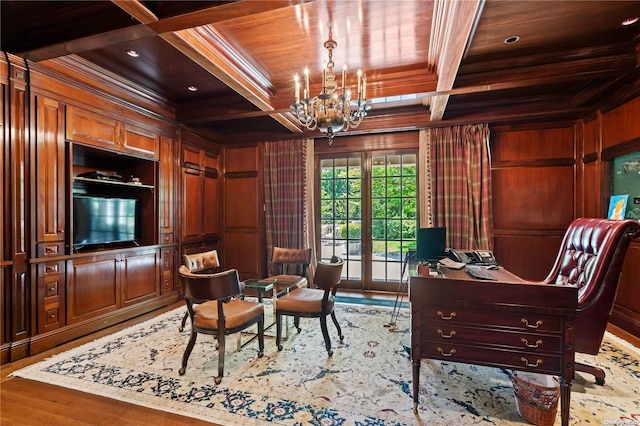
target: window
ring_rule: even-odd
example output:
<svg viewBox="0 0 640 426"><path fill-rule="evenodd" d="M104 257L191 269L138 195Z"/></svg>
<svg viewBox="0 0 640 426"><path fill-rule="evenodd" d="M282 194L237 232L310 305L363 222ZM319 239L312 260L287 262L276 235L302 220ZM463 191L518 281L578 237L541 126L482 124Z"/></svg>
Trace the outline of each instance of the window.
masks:
<svg viewBox="0 0 640 426"><path fill-rule="evenodd" d="M417 220L417 168L415 152L371 153L362 152L346 157L322 158L320 162L320 210L319 214L321 249L321 258L326 261L334 254L346 260L343 272L344 286L366 290L385 290L396 291L401 277L403 262L408 250L415 248Z"/></svg>

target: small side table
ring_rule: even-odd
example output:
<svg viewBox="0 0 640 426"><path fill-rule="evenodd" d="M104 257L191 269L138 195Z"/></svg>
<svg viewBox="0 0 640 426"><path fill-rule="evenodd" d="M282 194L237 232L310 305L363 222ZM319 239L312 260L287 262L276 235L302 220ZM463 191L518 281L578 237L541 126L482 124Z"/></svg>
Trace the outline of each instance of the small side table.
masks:
<svg viewBox="0 0 640 426"><path fill-rule="evenodd" d="M244 282L246 289L253 289L257 290L258 294L258 300L261 304L263 302L264 294L269 292L273 290L273 286L277 281L276 279L266 280L259 280L249 279Z"/></svg>

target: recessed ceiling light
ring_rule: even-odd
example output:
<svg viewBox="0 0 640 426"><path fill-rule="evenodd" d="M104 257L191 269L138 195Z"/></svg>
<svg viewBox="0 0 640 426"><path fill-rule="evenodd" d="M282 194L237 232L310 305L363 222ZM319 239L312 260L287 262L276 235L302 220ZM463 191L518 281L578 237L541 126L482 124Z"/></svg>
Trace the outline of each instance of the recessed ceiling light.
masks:
<svg viewBox="0 0 640 426"><path fill-rule="evenodd" d="M624 26L630 26L638 22L640 18L638 17L630 17L632 18L628 18L621 22L621 25Z"/></svg>
<svg viewBox="0 0 640 426"><path fill-rule="evenodd" d="M505 39L504 42L506 44L513 44L519 41L520 39L520 37L516 35L512 36L511 36Z"/></svg>
<svg viewBox="0 0 640 426"><path fill-rule="evenodd" d="M198 91L198 88L195 86L188 86L188 88L186 88L190 91L194 92Z"/></svg>
<svg viewBox="0 0 640 426"><path fill-rule="evenodd" d="M134 57L134 58L139 56L139 53L137 51L133 50L127 50L126 52L129 56Z"/></svg>

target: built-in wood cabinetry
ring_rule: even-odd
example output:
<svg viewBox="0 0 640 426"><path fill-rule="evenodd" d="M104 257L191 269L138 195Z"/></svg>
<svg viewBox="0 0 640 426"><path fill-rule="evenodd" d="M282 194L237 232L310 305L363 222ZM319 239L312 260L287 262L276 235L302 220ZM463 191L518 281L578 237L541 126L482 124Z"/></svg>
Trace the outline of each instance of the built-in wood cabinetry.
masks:
<svg viewBox="0 0 640 426"><path fill-rule="evenodd" d="M0 224L0 268L2 341L0 346L1 362L6 363L31 355L107 326L178 301L179 297L174 278L176 247L175 239L177 175L179 160L176 128L170 117L162 119L153 111L146 116L141 106L129 110L131 98L117 105L117 88L107 96L83 82L56 78L55 72L36 65L28 69L20 59L12 57L10 62L0 60L2 91L2 150L0 154L2 169ZM74 244L74 229L83 221L82 214L74 210L74 198L79 196L136 199L137 230L134 237L106 244ZM86 175L96 170L111 175L112 180Z"/></svg>
<svg viewBox="0 0 640 426"><path fill-rule="evenodd" d="M121 250L97 252L90 256L77 258L68 261L69 274L67 284L67 316L69 324L85 321L154 297L158 295L159 285L158 269L159 261L158 249L152 249Z"/></svg>
<svg viewBox="0 0 640 426"><path fill-rule="evenodd" d="M76 141L119 152L157 159L159 151L158 135L153 132L116 119L87 111L79 108L69 107L67 114L67 139Z"/></svg>
<svg viewBox="0 0 640 426"><path fill-rule="evenodd" d="M180 171L181 187L181 221L180 225L181 233L181 254L190 254L207 250L218 249L219 231L219 179L218 164L219 150L217 146L208 140L189 132L183 131L181 135ZM223 255L219 254L222 263Z"/></svg>

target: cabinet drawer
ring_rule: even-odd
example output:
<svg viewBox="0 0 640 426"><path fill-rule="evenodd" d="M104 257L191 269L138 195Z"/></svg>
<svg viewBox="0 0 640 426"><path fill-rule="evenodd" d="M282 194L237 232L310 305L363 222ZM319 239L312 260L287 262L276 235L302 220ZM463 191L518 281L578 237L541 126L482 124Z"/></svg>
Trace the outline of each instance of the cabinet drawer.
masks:
<svg viewBox="0 0 640 426"><path fill-rule="evenodd" d="M422 353L422 358L436 359L455 362L461 362L499 367L504 368L511 368L547 374L557 374L561 371L561 357L558 355L553 355L513 350L445 343L441 344L435 344L423 344Z"/></svg>
<svg viewBox="0 0 640 426"><path fill-rule="evenodd" d="M173 242L173 234L171 233L164 233L166 234L161 234L161 243L164 244L168 244Z"/></svg>
<svg viewBox="0 0 640 426"><path fill-rule="evenodd" d="M430 344L464 344L477 343L490 344L508 347L515 349L539 352L542 351L559 353L561 350L561 337L558 335L552 335L541 333L527 333L515 330L496 330L484 328L477 328L460 326L455 324L443 324L442 322L437 324L428 324L423 328L422 335L423 340L431 342Z"/></svg>
<svg viewBox="0 0 640 426"><path fill-rule="evenodd" d="M45 277L51 275L65 274L65 261L56 261L58 262L53 262L39 263L37 267L38 273L38 277Z"/></svg>
<svg viewBox="0 0 640 426"><path fill-rule="evenodd" d="M61 274L53 274L43 278L39 278L37 291L38 295L38 303L37 310L38 314L37 321L37 327L38 333L42 333L56 329L64 326L65 298L65 275Z"/></svg>
<svg viewBox="0 0 640 426"><path fill-rule="evenodd" d="M60 256L65 254L65 242L49 242L37 244L37 257L43 257Z"/></svg>
<svg viewBox="0 0 640 426"><path fill-rule="evenodd" d="M523 314L519 313L515 314L507 313L487 312L463 310L453 308L433 307L427 307L423 318L426 322L456 324L467 324L469 325L482 324L488 327L495 327L510 328L522 330L529 332L543 331L557 333L561 333L561 323L560 319L536 314Z"/></svg>
<svg viewBox="0 0 640 426"><path fill-rule="evenodd" d="M169 257L162 257L162 271L165 272L169 272L173 270L173 257Z"/></svg>

